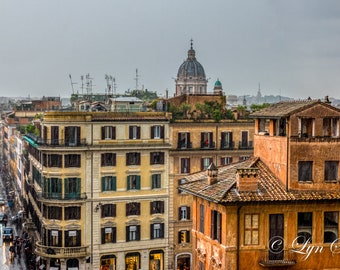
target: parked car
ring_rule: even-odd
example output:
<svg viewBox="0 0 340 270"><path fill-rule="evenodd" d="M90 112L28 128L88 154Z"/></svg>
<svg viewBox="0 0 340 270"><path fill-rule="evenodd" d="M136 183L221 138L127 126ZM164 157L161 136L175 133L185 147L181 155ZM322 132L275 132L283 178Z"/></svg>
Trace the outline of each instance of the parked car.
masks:
<svg viewBox="0 0 340 270"><path fill-rule="evenodd" d="M13 241L13 228L9 227L5 227L3 230L3 234L2 235L3 241Z"/></svg>

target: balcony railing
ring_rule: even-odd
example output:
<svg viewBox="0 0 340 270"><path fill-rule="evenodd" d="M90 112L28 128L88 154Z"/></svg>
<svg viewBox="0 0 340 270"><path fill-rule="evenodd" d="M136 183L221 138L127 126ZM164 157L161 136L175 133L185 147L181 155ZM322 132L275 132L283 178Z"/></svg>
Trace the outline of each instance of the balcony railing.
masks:
<svg viewBox="0 0 340 270"><path fill-rule="evenodd" d="M192 149L192 143L191 142L185 143L183 143L179 142L177 148L180 149Z"/></svg>
<svg viewBox="0 0 340 270"><path fill-rule="evenodd" d="M252 141L246 142L244 142L240 141L239 143L239 147L237 148L241 149L245 149L243 150L248 149L253 149L253 143Z"/></svg>
<svg viewBox="0 0 340 270"><path fill-rule="evenodd" d="M37 243L36 241L36 248L35 250L36 254L42 257L57 258L63 258L80 257L84 257L89 255L88 246L72 247L64 247L46 246L42 245L42 243L38 241Z"/></svg>
<svg viewBox="0 0 340 270"><path fill-rule="evenodd" d="M313 137L295 136L294 136L291 136L290 139L291 142L325 142L329 143L330 142L340 142L340 137L321 136Z"/></svg>
<svg viewBox="0 0 340 270"><path fill-rule="evenodd" d="M233 150L235 147L235 142L233 141L228 142L222 141L221 144L221 149L224 150Z"/></svg>
<svg viewBox="0 0 340 270"><path fill-rule="evenodd" d="M86 145L86 139L73 140L69 139L45 139L38 137L33 134L26 134L25 136L28 141L34 144L40 145L59 146L82 146Z"/></svg>
<svg viewBox="0 0 340 270"><path fill-rule="evenodd" d="M285 267L294 266L296 263L296 253L292 252L289 250L282 250L281 252L277 253L273 253L268 250L264 250L266 251L261 252L259 263L260 266L268 268L281 267Z"/></svg>
<svg viewBox="0 0 340 270"><path fill-rule="evenodd" d="M215 149L215 142L211 141L209 142L205 141L201 141L201 149Z"/></svg>
<svg viewBox="0 0 340 270"><path fill-rule="evenodd" d="M37 192L36 194L39 199L58 200L83 200L87 199L87 197L86 193L60 193L42 192Z"/></svg>

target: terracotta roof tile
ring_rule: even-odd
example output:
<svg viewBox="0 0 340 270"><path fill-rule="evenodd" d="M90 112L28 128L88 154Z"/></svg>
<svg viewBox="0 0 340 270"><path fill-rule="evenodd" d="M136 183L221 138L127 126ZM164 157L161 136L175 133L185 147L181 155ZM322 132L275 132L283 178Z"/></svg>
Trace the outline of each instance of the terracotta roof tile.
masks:
<svg viewBox="0 0 340 270"><path fill-rule="evenodd" d="M195 173L185 177L186 183L181 184L179 188L183 191L198 197L200 197L216 203L224 204L242 202L264 202L287 201L299 201L304 200L308 201L315 200L336 200L340 199L340 191L287 191L285 186L265 164L258 158L251 158L251 159L241 162L221 167L218 167L218 179L216 183L209 185L207 179L207 175L206 171ZM254 167L258 168L258 190L255 192L241 192L237 190L236 183L236 170L239 168L250 168Z"/></svg>

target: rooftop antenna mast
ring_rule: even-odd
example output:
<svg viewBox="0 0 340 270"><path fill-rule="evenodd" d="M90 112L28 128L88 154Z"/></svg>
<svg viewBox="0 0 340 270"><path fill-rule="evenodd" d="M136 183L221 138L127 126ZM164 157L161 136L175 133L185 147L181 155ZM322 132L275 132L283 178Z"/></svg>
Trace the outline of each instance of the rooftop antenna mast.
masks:
<svg viewBox="0 0 340 270"><path fill-rule="evenodd" d="M71 84L72 90L72 94L74 94L74 89L73 85L76 84L78 84L72 81L72 77L70 73L69 76Z"/></svg>
<svg viewBox="0 0 340 270"><path fill-rule="evenodd" d="M106 91L108 96L110 96L112 88L112 84L110 84L110 81L112 81L112 77L111 75L107 75L106 73L105 78L107 85Z"/></svg>
<svg viewBox="0 0 340 270"><path fill-rule="evenodd" d="M81 92L83 95L84 85L84 77L85 76L81 75Z"/></svg>
<svg viewBox="0 0 340 270"><path fill-rule="evenodd" d="M112 80L114 92L115 97L117 95L116 90L117 90L117 86L115 81L115 77L113 77Z"/></svg>
<svg viewBox="0 0 340 270"><path fill-rule="evenodd" d="M88 95L92 94L92 85L93 87L92 82L93 78L91 78L89 72L86 76L86 87L87 93Z"/></svg>
<svg viewBox="0 0 340 270"><path fill-rule="evenodd" d="M135 79L136 83L136 88L134 89L138 90L138 80L139 76L138 73L138 69L136 69L136 75Z"/></svg>

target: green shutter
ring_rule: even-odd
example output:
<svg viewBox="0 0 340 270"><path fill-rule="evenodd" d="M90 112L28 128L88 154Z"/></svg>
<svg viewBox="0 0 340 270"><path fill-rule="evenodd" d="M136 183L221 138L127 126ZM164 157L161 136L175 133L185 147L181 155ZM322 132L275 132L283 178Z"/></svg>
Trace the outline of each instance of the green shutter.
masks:
<svg viewBox="0 0 340 270"><path fill-rule="evenodd" d="M112 179L112 190L115 191L116 191L116 176L113 176Z"/></svg>
<svg viewBox="0 0 340 270"><path fill-rule="evenodd" d="M136 178L136 189L140 190L141 186L141 179L140 175L137 175Z"/></svg>
<svg viewBox="0 0 340 270"><path fill-rule="evenodd" d="M127 179L126 184L127 190L130 190L131 188L129 184L129 176L127 176Z"/></svg>
<svg viewBox="0 0 340 270"><path fill-rule="evenodd" d="M152 183L152 189L156 188L155 187L155 176L154 173L151 177Z"/></svg>
<svg viewBox="0 0 340 270"><path fill-rule="evenodd" d="M105 188L105 177L102 177L101 180L101 184L102 186L101 191L105 191L104 186Z"/></svg>

